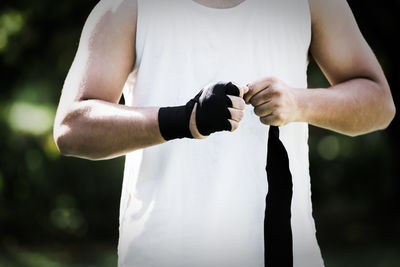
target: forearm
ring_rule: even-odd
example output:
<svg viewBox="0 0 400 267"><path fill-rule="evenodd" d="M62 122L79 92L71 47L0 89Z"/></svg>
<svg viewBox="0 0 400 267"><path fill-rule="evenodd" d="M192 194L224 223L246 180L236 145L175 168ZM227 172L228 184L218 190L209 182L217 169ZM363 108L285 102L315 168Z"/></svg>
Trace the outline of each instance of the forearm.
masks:
<svg viewBox="0 0 400 267"><path fill-rule="evenodd" d="M377 83L371 80L363 78L357 78L338 84L326 89L294 90L299 110L297 121L304 121L316 126L328 129L348 135L353 136L362 134L386 128L393 118L395 113L395 109L391 95L389 90L385 90Z"/></svg>
<svg viewBox="0 0 400 267"><path fill-rule="evenodd" d="M131 151L162 143L165 141L160 134L158 123L158 107L152 107L141 108L135 107L128 107L99 100L86 100L74 103L64 115L60 115L56 120L54 131L55 140L61 152L66 155L73 156L95 160L106 159L123 155Z"/></svg>

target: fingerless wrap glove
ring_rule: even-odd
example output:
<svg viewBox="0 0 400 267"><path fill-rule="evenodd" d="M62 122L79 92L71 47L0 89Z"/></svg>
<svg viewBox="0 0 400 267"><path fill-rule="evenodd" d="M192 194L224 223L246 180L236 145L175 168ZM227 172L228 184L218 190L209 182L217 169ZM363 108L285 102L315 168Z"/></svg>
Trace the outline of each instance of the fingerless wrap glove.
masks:
<svg viewBox="0 0 400 267"><path fill-rule="evenodd" d="M158 116L159 126L161 134L165 140L170 140L180 138L193 138L189 127L190 117L195 103L197 103L196 118L196 124L199 132L203 135L209 135L212 133L220 131L231 131L231 125L228 119L232 119L228 107L232 107L232 103L230 99L227 95L239 96L240 92L238 87L237 87L230 82L228 83L218 83L210 85L204 88L192 99L183 106L169 107L164 107L160 108Z"/></svg>

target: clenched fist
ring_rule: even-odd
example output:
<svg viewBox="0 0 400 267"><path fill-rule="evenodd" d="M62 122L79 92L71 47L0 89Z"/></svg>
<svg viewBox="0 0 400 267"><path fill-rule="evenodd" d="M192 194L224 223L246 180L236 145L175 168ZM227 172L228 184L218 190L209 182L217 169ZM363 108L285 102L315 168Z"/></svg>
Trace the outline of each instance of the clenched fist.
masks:
<svg viewBox="0 0 400 267"><path fill-rule="evenodd" d="M299 111L296 99L296 90L288 86L277 78L272 77L268 77L249 84L248 85L249 91L244 96L245 102L254 106L254 113L261 118L259 119L263 124L275 126L281 126L299 119Z"/></svg>
<svg viewBox="0 0 400 267"><path fill-rule="evenodd" d="M191 132L194 138L204 138L214 132L225 130L233 131L237 129L239 124L243 117L243 110L245 107L245 103L243 99L243 95L248 92L247 86L240 86L231 82L225 83L219 82L221 83L210 84L201 90L199 94L192 100L197 103L195 103L190 119L189 126Z"/></svg>

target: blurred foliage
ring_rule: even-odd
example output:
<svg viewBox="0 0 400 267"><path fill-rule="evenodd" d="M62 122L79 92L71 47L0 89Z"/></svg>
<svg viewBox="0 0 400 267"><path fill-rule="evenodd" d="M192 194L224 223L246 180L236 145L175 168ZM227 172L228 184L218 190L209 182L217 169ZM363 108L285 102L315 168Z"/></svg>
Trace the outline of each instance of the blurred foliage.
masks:
<svg viewBox="0 0 400 267"><path fill-rule="evenodd" d="M32 1L23 0L13 1L1 0L0 5L0 202L0 266L115 266L118 225L119 202L123 167L123 158L106 161L94 162L60 156L52 139L52 125L58 100L64 80L77 48L82 27L87 16L97 1L83 1L73 0L61 2L48 0ZM353 138L310 126L310 151L314 209L319 239L328 266L390 266L400 265L399 256L395 257L400 236L400 214L398 206L400 199L399 123L397 118L388 130ZM396 104L399 98L399 70L396 59L398 55L398 41L392 39L398 35L398 18L399 2L354 1L349 1L361 29L380 61L389 81ZM309 87L325 87L329 85L312 60L309 69ZM369 258L362 263L346 257L347 247L369 247ZM365 258L364 253L354 251L353 257Z"/></svg>
<svg viewBox="0 0 400 267"><path fill-rule="evenodd" d="M27 267L104 267L117 266L117 256L114 250L113 250L108 246L100 246L93 244L87 244L86 247L81 245L79 246L76 245L70 246L64 244L61 246L55 246L30 250L25 248L15 247L8 247L7 254L0 255L0 266L9 267L18 267L22 266Z"/></svg>

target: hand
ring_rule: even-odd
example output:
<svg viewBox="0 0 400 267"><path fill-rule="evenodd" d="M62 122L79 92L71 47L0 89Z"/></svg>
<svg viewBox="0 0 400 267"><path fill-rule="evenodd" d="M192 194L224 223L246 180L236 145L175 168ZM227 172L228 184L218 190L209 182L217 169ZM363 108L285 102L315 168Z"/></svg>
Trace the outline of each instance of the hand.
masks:
<svg viewBox="0 0 400 267"><path fill-rule="evenodd" d="M233 83L239 90L239 96L230 95L228 94L226 95L232 103L232 107L227 107L231 118L227 120L230 124L230 130L233 131L237 129L240 122L244 115L243 111L245 107L245 103L243 99L244 94L246 94L249 90L247 86L243 86ZM190 131L194 138L202 139L208 137L201 134L198 129L196 121L196 115L198 103L196 103L191 114L189 125ZM202 99L205 96L212 97L213 94L211 93L214 88L216 84L210 84L202 90L201 97Z"/></svg>
<svg viewBox="0 0 400 267"><path fill-rule="evenodd" d="M263 124L275 126L281 126L293 121L297 121L299 112L296 100L296 90L288 86L276 78L272 77L268 77L249 84L248 85L249 91L244 96L245 102L254 106L254 113L261 118L259 119Z"/></svg>

